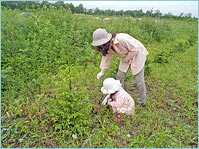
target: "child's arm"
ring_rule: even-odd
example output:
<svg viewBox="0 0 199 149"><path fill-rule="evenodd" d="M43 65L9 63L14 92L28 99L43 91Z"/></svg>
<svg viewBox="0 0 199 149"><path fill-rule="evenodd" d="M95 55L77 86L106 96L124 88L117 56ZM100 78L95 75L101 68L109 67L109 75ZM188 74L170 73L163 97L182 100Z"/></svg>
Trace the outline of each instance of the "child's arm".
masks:
<svg viewBox="0 0 199 149"><path fill-rule="evenodd" d="M124 103L123 99L120 98L115 101L114 102L111 98L108 98L112 100L110 100L108 101L108 105L112 106L113 107L121 108L122 107Z"/></svg>

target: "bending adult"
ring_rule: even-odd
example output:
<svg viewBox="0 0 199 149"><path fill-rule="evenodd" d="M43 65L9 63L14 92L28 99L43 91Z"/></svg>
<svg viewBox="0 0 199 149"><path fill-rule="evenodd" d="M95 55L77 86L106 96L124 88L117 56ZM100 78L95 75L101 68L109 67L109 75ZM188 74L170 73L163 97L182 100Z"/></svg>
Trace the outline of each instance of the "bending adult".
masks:
<svg viewBox="0 0 199 149"><path fill-rule="evenodd" d="M137 103L143 106L144 106L146 102L146 88L144 78L144 67L146 59L148 52L142 43L134 38L128 34L124 33L119 33L113 34L109 33L104 29L98 28L100 29L96 29L93 33L93 40L92 45L96 47L98 51L102 54L101 65L100 63L101 72L97 74L97 79L100 79L104 74L109 67L111 62L111 56L114 55L121 56L120 63L116 78L116 79L121 81L122 87L124 87L124 83L125 75L129 68L130 66L132 74L135 76L136 84L137 90L138 88Z"/></svg>

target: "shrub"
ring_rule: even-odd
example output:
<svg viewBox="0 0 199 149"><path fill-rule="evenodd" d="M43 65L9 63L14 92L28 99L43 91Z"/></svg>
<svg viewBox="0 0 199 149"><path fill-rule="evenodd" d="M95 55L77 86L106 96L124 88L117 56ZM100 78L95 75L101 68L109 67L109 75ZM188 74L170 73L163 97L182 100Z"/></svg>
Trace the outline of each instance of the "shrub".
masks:
<svg viewBox="0 0 199 149"><path fill-rule="evenodd" d="M155 55L154 57L154 61L155 63L159 63L163 64L164 63L168 63L168 54L162 51L161 52Z"/></svg>
<svg viewBox="0 0 199 149"><path fill-rule="evenodd" d="M54 90L54 94L56 95L56 99L50 98L49 97L48 107L49 113L48 115L52 121L54 126L56 130L67 130L68 133L78 133L85 129L89 124L91 109L91 104L88 99L87 91L86 87L78 87L78 81L80 74L79 70L78 72L78 67L74 66L62 66L60 72L57 76L57 77Z"/></svg>
<svg viewBox="0 0 199 149"><path fill-rule="evenodd" d="M181 41L177 41L175 46L173 50L173 52L185 52L185 51L189 46L189 42L184 40L179 40Z"/></svg>

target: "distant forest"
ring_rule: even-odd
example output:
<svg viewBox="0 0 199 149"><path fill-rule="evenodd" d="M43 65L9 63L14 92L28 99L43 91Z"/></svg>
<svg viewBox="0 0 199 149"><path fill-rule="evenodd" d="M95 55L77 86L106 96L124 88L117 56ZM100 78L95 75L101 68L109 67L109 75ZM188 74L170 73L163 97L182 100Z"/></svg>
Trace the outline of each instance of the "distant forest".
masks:
<svg viewBox="0 0 199 149"><path fill-rule="evenodd" d="M63 8L71 11L73 14L78 13L92 15L102 15L113 16L118 15L122 16L123 15L135 17L142 17L146 16L156 18L161 18L178 19L180 20L185 19L192 18L192 13L190 13L186 14L182 13L178 16L171 14L173 13L168 13L164 14L162 13L158 10L148 10L145 12L144 13L142 9L138 10L128 10L124 11L124 10L117 11L108 9L109 10L100 10L100 9L96 7L95 9L88 9L84 8L82 4L78 4L80 5L75 7L72 3L64 3L63 1L59 1L54 3L46 1L39 2L31 1L3 1L5 2L1 2L1 6L10 9L14 10L15 9L23 10L28 9L41 9L45 4L47 8L53 7L58 8L62 7Z"/></svg>

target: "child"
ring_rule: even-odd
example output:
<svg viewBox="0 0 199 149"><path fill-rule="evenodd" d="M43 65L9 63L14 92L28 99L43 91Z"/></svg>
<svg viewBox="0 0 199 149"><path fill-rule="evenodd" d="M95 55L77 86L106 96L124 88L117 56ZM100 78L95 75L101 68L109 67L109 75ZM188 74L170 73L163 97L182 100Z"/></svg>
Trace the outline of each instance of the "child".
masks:
<svg viewBox="0 0 199 149"><path fill-rule="evenodd" d="M119 80L115 80L114 78L106 78L103 83L103 88L102 86L101 90L103 93L104 94L108 94L104 100L102 104L104 104L106 103L106 99L108 99L108 105L112 106L113 112L114 113L118 113L116 117L115 116L114 121L123 123L125 121L120 119L120 113L125 113L127 115L133 115L134 113L135 103L133 99L121 86L122 85Z"/></svg>

